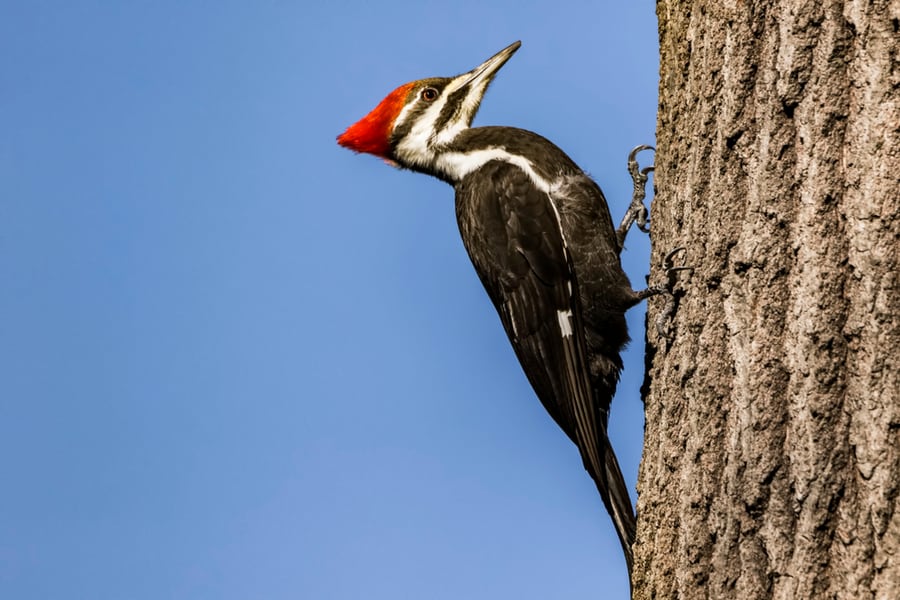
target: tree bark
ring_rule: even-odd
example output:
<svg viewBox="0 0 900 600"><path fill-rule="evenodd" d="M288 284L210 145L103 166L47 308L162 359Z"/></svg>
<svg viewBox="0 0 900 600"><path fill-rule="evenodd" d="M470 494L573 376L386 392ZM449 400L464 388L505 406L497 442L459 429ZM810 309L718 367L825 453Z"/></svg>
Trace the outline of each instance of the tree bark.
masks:
<svg viewBox="0 0 900 600"><path fill-rule="evenodd" d="M634 598L771 598L900 599L900 256L900 0L817 0L699 1L658 0L661 70L652 236L655 266L669 250L681 246L693 273L679 275L679 300L669 342L649 328L645 448L639 477L638 534L635 549ZM664 301L652 301L649 320L652 324Z"/></svg>

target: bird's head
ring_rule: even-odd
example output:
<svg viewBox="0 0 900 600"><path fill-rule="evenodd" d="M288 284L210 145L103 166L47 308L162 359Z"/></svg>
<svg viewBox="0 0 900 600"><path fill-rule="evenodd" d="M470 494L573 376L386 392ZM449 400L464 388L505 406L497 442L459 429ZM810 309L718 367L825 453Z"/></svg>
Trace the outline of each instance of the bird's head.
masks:
<svg viewBox="0 0 900 600"><path fill-rule="evenodd" d="M337 138L339 144L354 151L372 154L404 167L419 170L434 171L436 159L447 145L462 131L469 128L488 86L498 71L522 44L517 41L499 52L471 71L451 78L428 78L404 84L393 91L367 115L351 126Z"/></svg>

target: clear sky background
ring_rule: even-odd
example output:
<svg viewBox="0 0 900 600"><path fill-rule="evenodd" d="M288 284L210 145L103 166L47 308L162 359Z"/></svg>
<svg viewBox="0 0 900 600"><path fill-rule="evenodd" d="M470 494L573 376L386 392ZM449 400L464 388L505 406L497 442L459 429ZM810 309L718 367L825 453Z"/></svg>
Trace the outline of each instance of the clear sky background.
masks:
<svg viewBox="0 0 900 600"><path fill-rule="evenodd" d="M475 122L531 128L556 142L601 183L618 220L631 193L624 157L638 143L653 143L657 92L656 22L653 2L42 2L0 2L0 599L470 599L627 598L626 571L614 530L578 453L535 399L459 240L450 186L425 176L403 172L336 146L335 137L404 81L467 71L517 38L524 44L496 78ZM636 482L642 435L643 305L628 314L633 338L611 419L611 436L629 484ZM624 261L635 288L642 288L648 268L647 237L632 231Z"/></svg>

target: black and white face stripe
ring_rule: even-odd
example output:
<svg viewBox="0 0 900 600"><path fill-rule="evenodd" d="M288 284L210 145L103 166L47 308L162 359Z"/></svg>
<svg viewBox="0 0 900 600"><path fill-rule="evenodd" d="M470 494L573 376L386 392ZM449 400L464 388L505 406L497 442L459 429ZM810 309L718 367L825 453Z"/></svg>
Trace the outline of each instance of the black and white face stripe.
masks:
<svg viewBox="0 0 900 600"><path fill-rule="evenodd" d="M497 71L518 48L520 44L516 42L489 59L471 71L453 78L437 78L422 80L411 90L407 103L397 117L391 137L391 143L394 157L401 165L431 173L441 148L451 143L460 133L469 128L486 90ZM438 92L438 98L424 98L420 92L430 88Z"/></svg>
<svg viewBox="0 0 900 600"><path fill-rule="evenodd" d="M482 86L462 87L470 77L466 74L447 80L425 80L421 88L417 85L410 95L410 100L398 117L392 137L395 141L393 150L400 163L414 167L427 168L432 164L439 152L440 147L451 142L460 132L469 127L484 91L486 81ZM429 102L421 98L421 90L428 87L438 90L439 95L436 100Z"/></svg>
<svg viewBox="0 0 900 600"><path fill-rule="evenodd" d="M435 105L444 103L444 91L453 79L447 78L432 78L419 81L409 93L406 104L396 119L391 136L391 145L395 148L404 139L410 135L414 126L425 118L426 112L433 109ZM433 89L438 95L437 99L429 101L422 97L425 89Z"/></svg>
<svg viewBox="0 0 900 600"><path fill-rule="evenodd" d="M470 126L474 115L474 110L468 115L462 114L466 106L466 97L469 91L465 86L447 94L447 100L444 106L434 124L435 131L442 132L452 129L453 124L463 122L466 127Z"/></svg>

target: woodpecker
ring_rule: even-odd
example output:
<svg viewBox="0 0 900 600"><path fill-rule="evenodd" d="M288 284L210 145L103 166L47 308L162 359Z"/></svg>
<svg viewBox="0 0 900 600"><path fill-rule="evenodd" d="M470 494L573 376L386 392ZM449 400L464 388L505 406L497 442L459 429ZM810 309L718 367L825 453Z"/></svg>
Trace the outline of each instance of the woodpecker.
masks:
<svg viewBox="0 0 900 600"><path fill-rule="evenodd" d="M576 446L611 516L631 573L635 518L629 493L607 434L609 408L623 365L619 352L629 340L624 312L657 290L634 291L619 262L624 237L632 222L646 215L641 196L616 231L602 189L557 146L534 132L505 126L470 127L491 80L521 45L518 40L469 72L457 76L422 79L398 87L363 118L336 138L340 145L357 152L373 154L397 166L437 177L455 187L456 217L464 245L480 279L497 310L505 330L532 387L547 411Z"/></svg>

